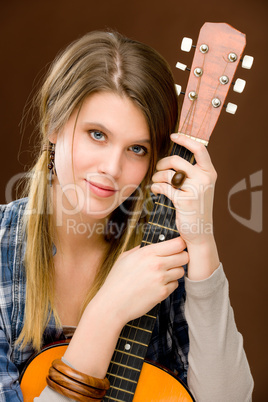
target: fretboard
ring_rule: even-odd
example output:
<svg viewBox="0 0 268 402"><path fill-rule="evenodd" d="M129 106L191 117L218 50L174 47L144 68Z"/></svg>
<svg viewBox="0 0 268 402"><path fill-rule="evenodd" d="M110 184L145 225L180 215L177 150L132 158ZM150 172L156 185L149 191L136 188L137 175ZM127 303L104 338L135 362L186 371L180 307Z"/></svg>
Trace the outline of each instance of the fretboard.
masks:
<svg viewBox="0 0 268 402"><path fill-rule="evenodd" d="M130 322L124 327L121 333L107 373L111 386L106 395L103 401L113 401L132 402L142 367L147 351L159 309L158 305L145 315ZM154 243L161 242L179 236L175 220L175 209L171 201L165 195L160 195L155 198L153 210L151 214L142 240L141 247ZM193 163L193 154L181 146L174 145L171 154L176 154Z"/></svg>

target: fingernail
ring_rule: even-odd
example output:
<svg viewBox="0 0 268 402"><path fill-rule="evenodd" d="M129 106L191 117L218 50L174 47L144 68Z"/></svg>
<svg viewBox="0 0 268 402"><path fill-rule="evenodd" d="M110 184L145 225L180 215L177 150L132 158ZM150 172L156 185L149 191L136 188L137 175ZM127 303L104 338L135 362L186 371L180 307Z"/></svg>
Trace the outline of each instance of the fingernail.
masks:
<svg viewBox="0 0 268 402"><path fill-rule="evenodd" d="M177 139L179 137L178 134L174 133L172 133L171 136L172 139Z"/></svg>

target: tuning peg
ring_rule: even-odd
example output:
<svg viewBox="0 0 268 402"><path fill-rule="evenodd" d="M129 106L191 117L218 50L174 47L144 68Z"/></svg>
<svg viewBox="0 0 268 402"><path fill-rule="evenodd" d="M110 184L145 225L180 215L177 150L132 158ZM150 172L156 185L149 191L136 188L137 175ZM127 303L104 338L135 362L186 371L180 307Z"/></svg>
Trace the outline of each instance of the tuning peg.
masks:
<svg viewBox="0 0 268 402"><path fill-rule="evenodd" d="M230 102L229 102L226 107L226 112L230 113L231 114L235 114L237 109L237 105Z"/></svg>
<svg viewBox="0 0 268 402"><path fill-rule="evenodd" d="M245 87L246 83L246 81L242 79L238 78L237 79L234 84L233 89L235 92L242 93Z"/></svg>
<svg viewBox="0 0 268 402"><path fill-rule="evenodd" d="M245 55L243 59L242 60L242 67L246 69L251 69L251 68L253 64L254 58L251 56Z"/></svg>
<svg viewBox="0 0 268 402"><path fill-rule="evenodd" d="M176 68L177 68L184 71L186 70L190 71L191 70L187 67L188 66L182 63L178 62L176 64Z"/></svg>
<svg viewBox="0 0 268 402"><path fill-rule="evenodd" d="M184 37L181 44L181 50L187 52L189 52L191 50L193 41L191 38Z"/></svg>
<svg viewBox="0 0 268 402"><path fill-rule="evenodd" d="M178 97L181 93L182 87L180 85L176 84L175 83L175 87Z"/></svg>

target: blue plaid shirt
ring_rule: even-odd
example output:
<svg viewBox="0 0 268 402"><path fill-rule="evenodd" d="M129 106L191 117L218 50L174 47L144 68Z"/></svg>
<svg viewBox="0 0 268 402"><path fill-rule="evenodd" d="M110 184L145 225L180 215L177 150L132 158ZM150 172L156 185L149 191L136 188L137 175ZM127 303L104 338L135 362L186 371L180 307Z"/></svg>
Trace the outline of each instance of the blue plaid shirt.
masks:
<svg viewBox="0 0 268 402"><path fill-rule="evenodd" d="M0 401L23 401L18 378L25 363L34 352L30 343L21 351L15 343L23 327L25 302L26 277L23 263L26 243L22 217L24 213L27 199L22 199L0 207L0 248L1 252L0 259L0 376ZM179 378L186 382L188 365L187 357L189 348L188 329L184 314L185 291L183 278L179 280L180 285L172 295L162 302L146 357L164 366L177 373ZM65 338L61 329L56 329L54 317L52 316L43 336L43 343L47 344Z"/></svg>

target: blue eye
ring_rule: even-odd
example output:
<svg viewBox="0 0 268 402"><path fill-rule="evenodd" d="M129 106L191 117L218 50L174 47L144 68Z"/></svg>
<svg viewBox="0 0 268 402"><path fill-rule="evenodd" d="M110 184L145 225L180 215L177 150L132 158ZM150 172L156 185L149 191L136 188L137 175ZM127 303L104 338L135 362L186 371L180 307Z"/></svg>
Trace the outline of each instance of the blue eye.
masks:
<svg viewBox="0 0 268 402"><path fill-rule="evenodd" d="M103 133L101 131L95 130L90 130L89 132L91 137L95 140L98 141L105 141L105 137Z"/></svg>
<svg viewBox="0 0 268 402"><path fill-rule="evenodd" d="M136 154L140 156L146 155L148 152L148 150L144 147L137 145L133 145L135 146L131 146L130 149Z"/></svg>

